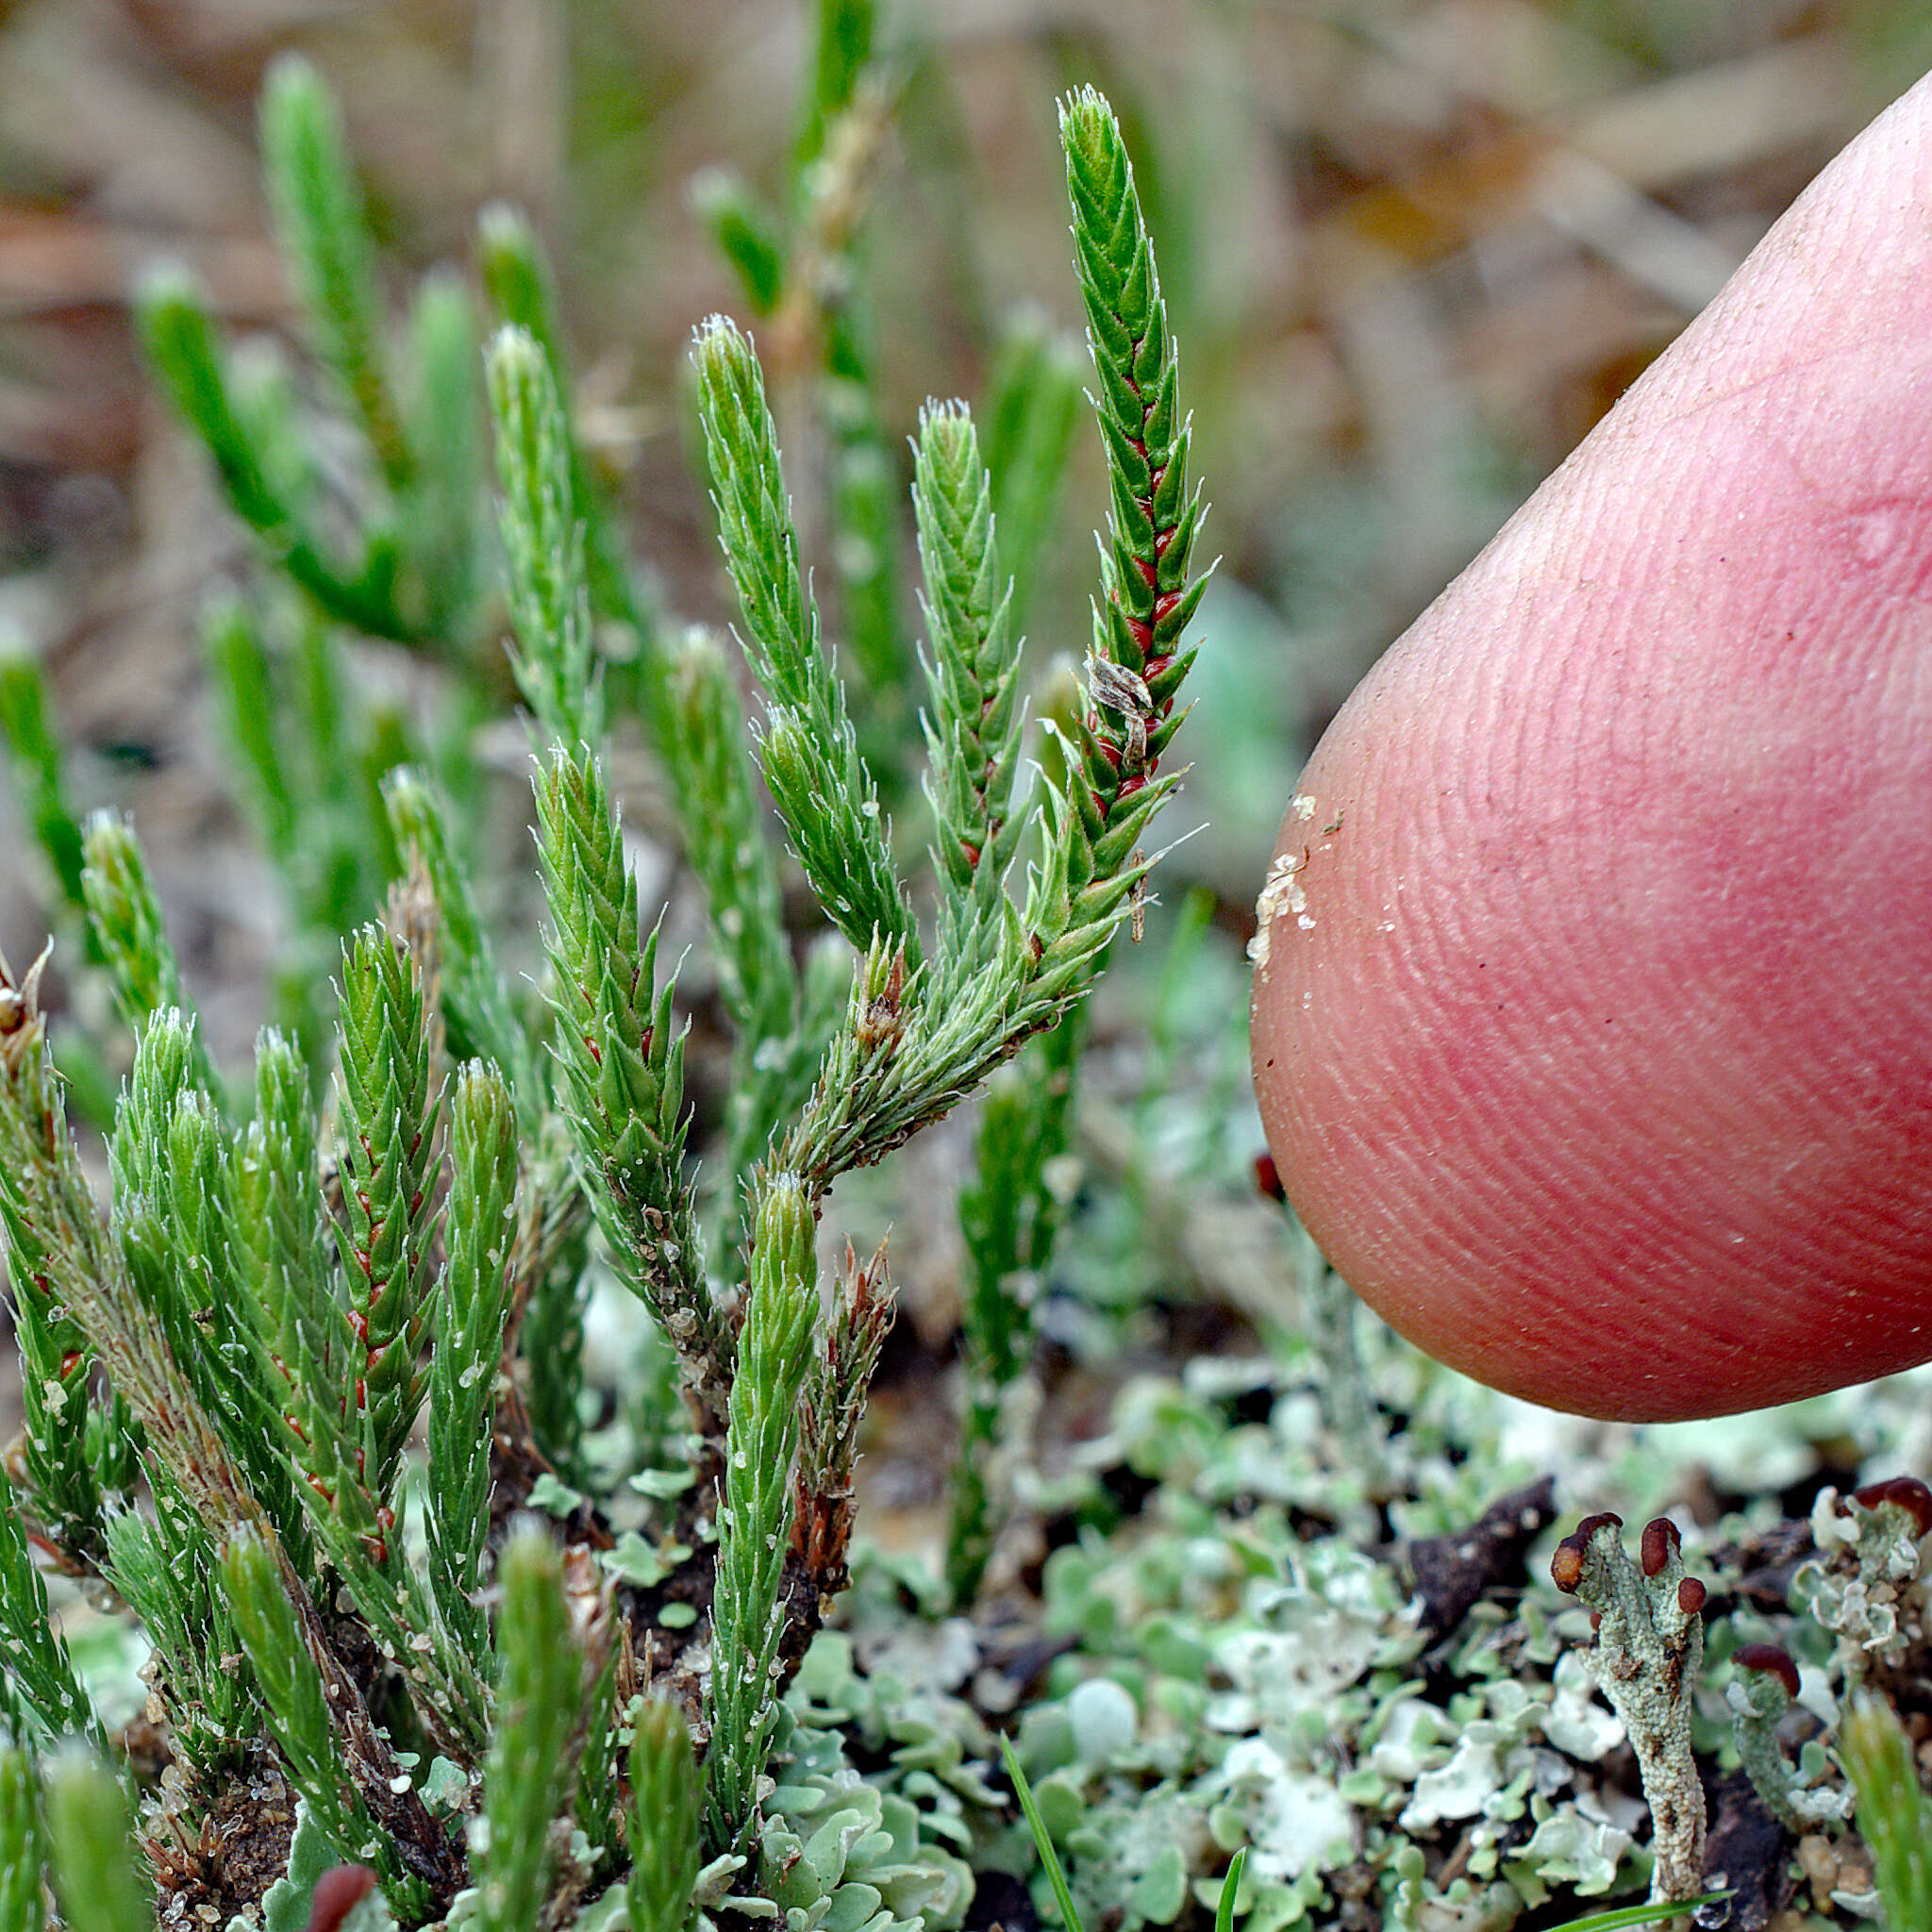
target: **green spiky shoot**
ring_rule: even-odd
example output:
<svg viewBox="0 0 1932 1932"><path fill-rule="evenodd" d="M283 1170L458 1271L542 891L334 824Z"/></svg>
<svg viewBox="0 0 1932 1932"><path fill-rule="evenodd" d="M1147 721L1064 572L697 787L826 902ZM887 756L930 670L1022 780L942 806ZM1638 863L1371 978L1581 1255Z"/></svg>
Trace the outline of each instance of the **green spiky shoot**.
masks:
<svg viewBox="0 0 1932 1932"><path fill-rule="evenodd" d="M768 699L761 755L765 777L803 867L832 921L856 947L864 948L876 937L918 958L920 943L894 865L876 783L860 754L842 691L821 639L818 613L806 587L763 376L749 342L728 319L714 315L698 330L694 350L706 448L724 547L744 619L746 649Z"/></svg>
<svg viewBox="0 0 1932 1932"><path fill-rule="evenodd" d="M706 1766L705 1832L711 1856L742 1850L756 1824L756 1790L777 1714L771 1675L782 1629L778 1588L792 1521L791 1468L800 1445L800 1398L806 1383L818 1301L811 1208L798 1186L780 1182L767 1191L759 1207L738 1377L730 1413L713 1614L712 1750Z"/></svg>
<svg viewBox="0 0 1932 1932"><path fill-rule="evenodd" d="M368 926L345 947L341 1014L341 1181L347 1238L343 1249L349 1294L341 1350L346 1368L351 1412L344 1424L352 1441L357 1478L381 1517L390 1511L401 1453L420 1403L422 1380L418 1360L429 1311L430 1261L438 1220L432 1175L440 1110L431 1085L430 1016L417 959L381 927Z"/></svg>
<svg viewBox="0 0 1932 1932"><path fill-rule="evenodd" d="M556 1051L580 1163L618 1274L657 1318L679 1357L703 1431L722 1441L732 1355L732 1338L707 1280L691 1187L683 1172L683 1048L672 1023L672 983L655 986L657 938L640 942L637 886L599 766L588 754L574 757L558 751L539 772L536 782L540 850L551 918L547 939L555 975Z"/></svg>

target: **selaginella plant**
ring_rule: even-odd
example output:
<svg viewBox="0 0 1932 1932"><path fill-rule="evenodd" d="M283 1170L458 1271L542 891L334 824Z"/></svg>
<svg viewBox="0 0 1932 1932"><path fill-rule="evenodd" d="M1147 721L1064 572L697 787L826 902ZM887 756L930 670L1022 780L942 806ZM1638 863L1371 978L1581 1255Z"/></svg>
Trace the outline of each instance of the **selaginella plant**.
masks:
<svg viewBox="0 0 1932 1932"><path fill-rule="evenodd" d="M192 1006L131 825L90 822L69 882L138 1042L109 1134L110 1203L100 1208L71 1134L40 994L44 959L0 971L0 1208L23 1368L25 1421L0 1504L0 1895L8 1928L63 1919L75 1928L209 1923L567 1925L595 1899L665 1932L725 1899L807 1925L889 1926L952 1880L899 1798L853 1807L831 1786L798 1789L811 1843L788 1831L767 1769L784 1690L846 1574L858 1424L893 1306L883 1254L821 1271L817 1228L834 1183L930 1126L1042 1036L1058 1076L1044 1110L1003 1100L982 1136L972 1458L984 1457L1031 1331L1009 1276L1039 1265L1053 1219L1039 1170L1062 1131L1076 1009L1150 868L1149 827L1178 782L1168 758L1201 579L1191 561L1199 513L1160 289L1118 125L1088 89L1062 103L1060 125L1112 500L1082 705L1043 774L1024 768L1011 587L995 549L992 480L964 405L931 404L919 419L913 489L927 629L924 740L932 874L909 876L805 571L758 358L731 321L706 321L691 352L711 493L762 707L758 767L829 935L793 956L729 658L708 634L669 641L611 552L561 392L540 265L511 218L489 224L485 277L510 316L487 349L515 685L529 717L547 970L540 1002L523 999L499 967L437 775L405 765L380 774L378 824L393 874L381 915L339 941L332 1044L264 1029L250 1079L224 1080ZM238 391L192 298L168 284L146 310L154 356L306 609L393 638L459 642L476 591L438 508L461 494L450 390L397 406L335 126L311 75L285 69L269 88L272 162L319 354L339 377L371 453L370 518L347 547L325 534L280 390ZM693 1163L675 976L649 930L603 753L613 682L597 626L630 623L638 665L627 690L659 755L708 912L719 986L736 1038L731 1106L708 1187ZM145 1629L159 1783L104 1731L48 1606L48 1567L126 1606ZM619 1391L625 1443L592 1454L580 1432L585 1294L606 1270L648 1315L643 1358ZM990 1506L977 1459L956 1525L952 1592L969 1601L985 1565ZM268 741L252 759L269 829L293 854L308 833ZM821 145L871 104L835 43ZM425 293L416 333L425 371L446 370L461 330Z"/></svg>

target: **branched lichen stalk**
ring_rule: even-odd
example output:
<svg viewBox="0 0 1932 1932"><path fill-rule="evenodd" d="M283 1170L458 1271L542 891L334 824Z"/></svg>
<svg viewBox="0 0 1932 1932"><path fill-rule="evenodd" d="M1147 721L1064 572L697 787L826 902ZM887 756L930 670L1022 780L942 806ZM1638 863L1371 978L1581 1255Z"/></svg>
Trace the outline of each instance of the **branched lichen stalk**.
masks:
<svg viewBox="0 0 1932 1932"><path fill-rule="evenodd" d="M1726 1695L1734 1715L1734 1738L1742 1766L1765 1807L1796 1838L1847 1816L1851 1806L1848 1792L1833 1784L1817 1782L1819 1765L1793 1764L1784 1751L1777 1733L1800 1693L1798 1664L1785 1649L1760 1641L1741 1644L1732 1655L1733 1677Z"/></svg>
<svg viewBox="0 0 1932 1932"><path fill-rule="evenodd" d="M1827 1491L1813 1507L1814 1536L1825 1556L1801 1567L1795 1581L1812 1619L1837 1638L1836 1659L1848 1690L1869 1686L1882 1690L1915 1674L1925 1630L1932 1625L1925 1564L1932 1543L1932 1490L1916 1477L1895 1476L1864 1486L1843 1500Z"/></svg>
<svg viewBox="0 0 1932 1932"><path fill-rule="evenodd" d="M1550 1568L1558 1589L1577 1596L1597 1613L1597 1645L1588 1659L1591 1674L1624 1724L1652 1815L1654 1867L1651 1899L1659 1904L1695 1897L1702 1891L1706 1806L1691 1746L1692 1703L1702 1654L1705 1585L1684 1572L1678 1531L1666 1518L1647 1524L1641 1537L1641 1568L1631 1563L1621 1540L1622 1519L1607 1512L1588 1518L1558 1545Z"/></svg>

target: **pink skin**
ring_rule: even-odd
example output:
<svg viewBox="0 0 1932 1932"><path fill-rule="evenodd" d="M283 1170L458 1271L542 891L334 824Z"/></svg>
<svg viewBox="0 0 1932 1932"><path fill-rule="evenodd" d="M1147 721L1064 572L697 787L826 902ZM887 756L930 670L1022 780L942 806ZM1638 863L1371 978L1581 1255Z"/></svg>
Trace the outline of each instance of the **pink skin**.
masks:
<svg viewBox="0 0 1932 1932"><path fill-rule="evenodd" d="M1932 81L1899 102L1829 166L1709 308L1356 691L1312 757L1285 824L1265 912L1254 1007L1255 1070L1266 1131L1291 1202L1341 1273L1395 1326L1437 1357L1514 1394L1591 1415L1657 1420L1717 1414L1793 1399L1932 1358Z"/></svg>

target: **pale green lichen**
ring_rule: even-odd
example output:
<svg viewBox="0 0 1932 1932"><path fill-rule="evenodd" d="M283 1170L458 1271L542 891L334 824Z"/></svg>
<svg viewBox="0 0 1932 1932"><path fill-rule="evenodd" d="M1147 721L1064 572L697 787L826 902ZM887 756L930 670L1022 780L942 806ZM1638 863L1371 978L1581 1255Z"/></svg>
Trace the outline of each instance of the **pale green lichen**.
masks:
<svg viewBox="0 0 1932 1932"><path fill-rule="evenodd" d="M1811 1512L1811 1532L1821 1556L1802 1568L1794 1583L1815 1622L1838 1640L1836 1660L1848 1687L1855 1688L1870 1676L1890 1677L1927 1652L1928 1612L1923 1555L1932 1523L1932 1495L1913 1478L1901 1478L1870 1487L1841 1500L1836 1489L1822 1490Z"/></svg>
<svg viewBox="0 0 1932 1932"><path fill-rule="evenodd" d="M1807 1741L1795 1765L1785 1754L1778 1733L1796 1705L1790 1684L1797 1679L1798 1668L1787 1652L1761 1644L1741 1646L1732 1660L1736 1668L1724 1694L1735 1719L1735 1739L1740 1761L1766 1807L1795 1836L1849 1818L1853 1803L1816 1740Z"/></svg>
<svg viewBox="0 0 1932 1932"><path fill-rule="evenodd" d="M1693 1898L1701 1892L1707 1806L1691 1746L1691 1715L1703 1646L1704 1583L1685 1574L1679 1533L1668 1518L1655 1519L1642 1532L1641 1566L1633 1565L1622 1543L1622 1519L1607 1513L1594 1516L1560 1543L1550 1566L1557 1588L1579 1596L1593 1611L1598 1641L1589 1659L1591 1674L1622 1722L1636 1755L1653 1823L1654 1903Z"/></svg>
<svg viewBox="0 0 1932 1932"><path fill-rule="evenodd" d="M1041 1618L1043 1679L1020 1693L985 1627L933 1612L920 1564L858 1550L846 1627L820 1634L786 1697L762 1808L765 1845L755 1866L721 1859L700 1881L699 1904L713 1926L751 1917L779 1932L952 1932L971 1910L974 1878L1006 1872L1031 1884L1043 1914L1049 1896L998 1761L997 1729L1009 1726L1086 1925L1119 1932L1205 1923L1235 1849L1248 1851L1233 1914L1237 1932L1326 1932L1364 1924L1391 1932L1505 1932L1533 1912L1552 1924L1640 1891L1652 1874L1644 1805L1629 1780L1624 1728L1587 1668L1587 1613L1540 1582L1491 1593L1431 1642L1387 1538L1362 1542L1357 1495L1302 1374L1260 1362L1218 1362L1124 1388L1108 1430L1053 1488L1058 1546L1046 1560ZM1757 1610L1740 1621L1802 1658L1805 1706L1768 1721L1815 1728L1846 1683L1846 1632L1869 1672L1913 1640L1917 1584L1898 1524L1829 1501L1830 1538L1790 1614ZM1386 1353L1378 1357L1380 1399L1416 1405L1391 1439L1403 1524L1426 1534L1466 1524L1525 1473L1504 1459L1487 1397L1454 1403L1455 1387ZM1729 1763L1725 1717L1750 1688L1726 1628L1710 1670L1686 1674L1685 1701L1699 1758ZM1792 1738L1798 1824L1836 1837L1849 1831L1820 1737ZM1857 1883L1857 1841L1851 1839L1826 1907L1839 1920L1870 1901ZM1681 1581L1681 1558L1670 1550L1651 1578L1627 1565L1646 1607ZM1126 1469L1156 1484L1125 1517L1108 1480ZM621 1901L595 1905L584 1924L618 1932ZM634 1541L618 1567L649 1553Z"/></svg>

